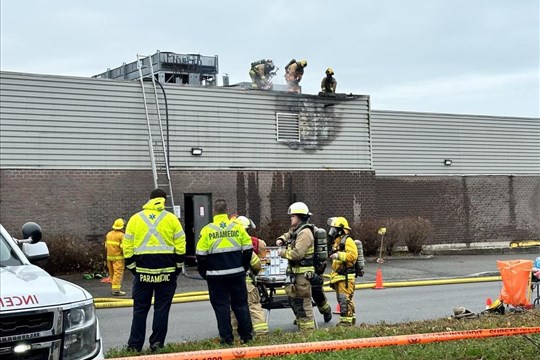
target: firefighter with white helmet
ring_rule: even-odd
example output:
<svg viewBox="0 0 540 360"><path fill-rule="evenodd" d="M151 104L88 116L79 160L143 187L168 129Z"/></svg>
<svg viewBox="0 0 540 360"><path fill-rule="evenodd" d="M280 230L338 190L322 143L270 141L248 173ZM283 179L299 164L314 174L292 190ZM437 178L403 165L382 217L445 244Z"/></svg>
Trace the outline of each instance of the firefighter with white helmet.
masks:
<svg viewBox="0 0 540 360"><path fill-rule="evenodd" d="M313 309L311 298L312 298L311 284L305 274L313 274L315 270L313 262L315 248L314 244L313 225L309 223L309 219L312 214L305 203L301 202L292 203L287 211L290 216L291 224L289 231L279 237L275 243L279 246L286 245L286 248L280 251L280 257L288 259L287 273L292 279L292 283L287 285L285 289L290 304L296 318L296 323L300 330L309 330L315 328Z"/></svg>
<svg viewBox="0 0 540 360"><path fill-rule="evenodd" d="M321 80L321 92L326 93L333 94L336 92L337 82L335 78L333 77L334 73L333 69L332 68L328 68L325 72L326 76Z"/></svg>
<svg viewBox="0 0 540 360"><path fill-rule="evenodd" d="M113 296L121 296L125 295L125 292L121 291L121 287L123 278L125 264L124 261L124 257L122 249L122 241L124 236L125 220L121 218L117 218L112 225L112 231L109 231L106 235L105 242L108 272L109 270L109 281L111 284Z"/></svg>
<svg viewBox="0 0 540 360"><path fill-rule="evenodd" d="M355 287L355 276L356 272L355 265L359 256L357 245L354 240L350 235L351 229L345 217L334 217L327 220L330 227L328 232L329 238L333 240L332 248L330 257L332 261L332 271L330 277L330 285L335 291L340 310L340 319L339 326L351 326L355 324L355 306L353 298Z"/></svg>
<svg viewBox="0 0 540 360"><path fill-rule="evenodd" d="M255 276L260 272L262 266L260 258L265 255L266 245L265 241L254 236L251 236L253 247L253 252L248 272L246 278L246 283L248 295L248 304L252 322L254 334L260 336L268 334L269 329L265 313L261 305L261 300L258 288L255 286L254 281ZM241 224L249 234L249 229L255 229L256 226L252 220L244 216L239 216L232 220ZM233 327L236 327L236 320L232 312Z"/></svg>

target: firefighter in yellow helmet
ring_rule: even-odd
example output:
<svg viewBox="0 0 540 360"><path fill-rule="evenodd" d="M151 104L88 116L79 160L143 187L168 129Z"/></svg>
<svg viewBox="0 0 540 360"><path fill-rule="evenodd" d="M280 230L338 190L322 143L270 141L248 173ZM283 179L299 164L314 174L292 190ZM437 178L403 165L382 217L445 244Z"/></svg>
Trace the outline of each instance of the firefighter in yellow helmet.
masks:
<svg viewBox="0 0 540 360"><path fill-rule="evenodd" d="M292 278L291 284L286 285L285 290L290 304L296 318L296 323L300 330L309 330L315 328L312 300L312 291L311 284L306 275L315 273L313 261L315 248L314 244L313 225L309 223L310 216L312 215L305 203L301 202L292 203L287 211L290 216L291 226L289 231L280 236L276 241L276 245L281 246L285 245L287 248L280 250L280 256L288 260L287 272Z"/></svg>
<svg viewBox="0 0 540 360"><path fill-rule="evenodd" d="M301 88L299 84L302 79L304 72L304 68L307 67L307 61L305 60L297 61L293 59L285 66L285 77L288 87L288 92L301 93Z"/></svg>
<svg viewBox="0 0 540 360"><path fill-rule="evenodd" d="M334 72L332 68L328 68L325 73L326 73L326 76L322 79L321 84L321 92L326 93L334 94L336 90L337 84L337 80L333 77L334 73Z"/></svg>
<svg viewBox="0 0 540 360"><path fill-rule="evenodd" d="M355 266L358 256L359 256L357 246L354 240L350 235L351 228L350 228L347 220L343 217L336 217L328 219L329 230L328 235L333 241L330 257L332 261L332 271L330 277L330 286L335 290L337 299L340 309L340 321L337 326L351 326L355 324L355 305L353 301L353 297L355 288Z"/></svg>
<svg viewBox="0 0 540 360"><path fill-rule="evenodd" d="M252 82L251 88L256 89L267 90L272 88L271 79L274 74L275 67L272 59L263 59L258 61L251 63L251 67L249 72Z"/></svg>
<svg viewBox="0 0 540 360"><path fill-rule="evenodd" d="M111 284L113 296L121 296L125 295L125 292L121 291L121 287L124 273L124 257L122 249L122 242L124 235L125 220L120 218L115 220L112 226L113 231L110 231L106 234L105 243L107 261L107 265L109 272L109 277Z"/></svg>
<svg viewBox="0 0 540 360"><path fill-rule="evenodd" d="M185 234L178 218L173 214L165 210L165 206L167 194L161 189L157 188L151 192L149 201L143 206L143 210L133 215L128 222L123 242L123 247L126 266L134 275L133 284L133 315L130 335L128 341L128 349L140 352L145 341L147 316L154 297L154 311L152 327L152 333L149 339L151 351L155 351L163 347L168 329L169 312L177 284L177 277L181 271L186 250Z"/></svg>
<svg viewBox="0 0 540 360"><path fill-rule="evenodd" d="M253 251L250 264L250 268L247 273L246 279L246 283L248 295L248 304L252 322L254 334L257 336L268 335L269 329L265 313L261 305L261 299L258 288L256 286L256 276L261 270L261 257L265 256L266 248L266 242L254 236L251 236ZM255 229L256 227L252 220L244 216L239 216L233 220L242 225L249 234L249 229ZM232 313L233 318L233 329L237 326L236 318L234 317L234 313Z"/></svg>

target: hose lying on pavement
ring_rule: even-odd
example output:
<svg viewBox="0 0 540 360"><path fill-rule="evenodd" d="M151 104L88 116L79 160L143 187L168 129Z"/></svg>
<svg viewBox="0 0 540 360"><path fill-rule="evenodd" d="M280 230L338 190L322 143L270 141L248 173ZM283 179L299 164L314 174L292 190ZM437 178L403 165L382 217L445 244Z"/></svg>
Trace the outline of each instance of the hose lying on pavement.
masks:
<svg viewBox="0 0 540 360"><path fill-rule="evenodd" d="M492 276L490 277L479 277L446 279L424 280L411 281L393 282L384 283L384 287L397 287L420 286L442 285L453 284L459 284L481 282L501 281L501 276ZM133 302L131 299L113 298L94 298L96 309L127 307L133 306ZM208 291L198 291L194 292L191 292L175 294L173 298L173 303L182 303L198 301L205 301L209 300ZM366 289L372 289L375 284L373 283L363 283L355 285L355 290ZM323 288L325 292L334 291L328 285L329 282L325 282ZM284 295L285 293L284 289L278 289L275 295Z"/></svg>

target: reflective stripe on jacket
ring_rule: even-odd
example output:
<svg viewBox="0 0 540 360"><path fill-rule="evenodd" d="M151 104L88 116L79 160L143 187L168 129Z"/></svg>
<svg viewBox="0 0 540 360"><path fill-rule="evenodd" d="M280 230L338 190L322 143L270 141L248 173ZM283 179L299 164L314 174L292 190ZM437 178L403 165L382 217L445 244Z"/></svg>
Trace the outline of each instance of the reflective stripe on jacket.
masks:
<svg viewBox="0 0 540 360"><path fill-rule="evenodd" d="M123 260L124 258L122 250L122 242L124 235L123 231L117 230L113 230L108 232L106 236L105 243L107 257L107 261L112 261Z"/></svg>
<svg viewBox="0 0 540 360"><path fill-rule="evenodd" d="M262 265L261 261L259 257L255 252L253 252L251 258L249 271L246 277L246 281L252 283L257 274L261 271Z"/></svg>
<svg viewBox="0 0 540 360"><path fill-rule="evenodd" d="M345 271L349 272L347 276L347 280L355 279L355 268L354 268L358 255L357 247L353 239L348 235L344 235L336 238L332 246L332 250L337 252L338 258L332 261L332 271L330 275L330 283L334 283L346 280ZM345 246L342 249L341 243L343 236L346 236Z"/></svg>
<svg viewBox="0 0 540 360"><path fill-rule="evenodd" d="M219 214L214 217L212 222L201 229L199 242L197 242L196 253L198 262L200 267L204 267L203 272L209 277L214 277L232 275L244 273L247 268L244 257L249 255L248 264L251 259L252 251L252 242L244 227L228 218L227 214Z"/></svg>
<svg viewBox="0 0 540 360"><path fill-rule="evenodd" d="M298 274L307 272L308 271L314 271L313 261L314 251L314 237L313 232L309 225L304 224L294 230L291 230L287 233L283 234L280 238L284 239L287 243L287 247L285 253L280 257L288 259L288 267L292 273Z"/></svg>
<svg viewBox="0 0 540 360"><path fill-rule="evenodd" d="M135 269L139 273L152 274L171 273L182 267L186 248L185 234L178 219L175 215L165 210L165 198L156 198L148 201L143 207L143 211L133 215L128 222L123 242L123 248L126 261L126 267L130 269Z"/></svg>

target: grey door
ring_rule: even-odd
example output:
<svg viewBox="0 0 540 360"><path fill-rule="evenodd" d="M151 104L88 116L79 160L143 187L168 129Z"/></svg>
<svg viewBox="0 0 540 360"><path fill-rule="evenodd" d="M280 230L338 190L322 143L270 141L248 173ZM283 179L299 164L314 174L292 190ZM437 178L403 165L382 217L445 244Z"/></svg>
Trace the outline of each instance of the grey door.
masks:
<svg viewBox="0 0 540 360"><path fill-rule="evenodd" d="M195 262L195 251L200 232L203 227L212 221L212 217L211 194L185 194L185 228L187 245L186 250L186 261L187 265L193 265Z"/></svg>

